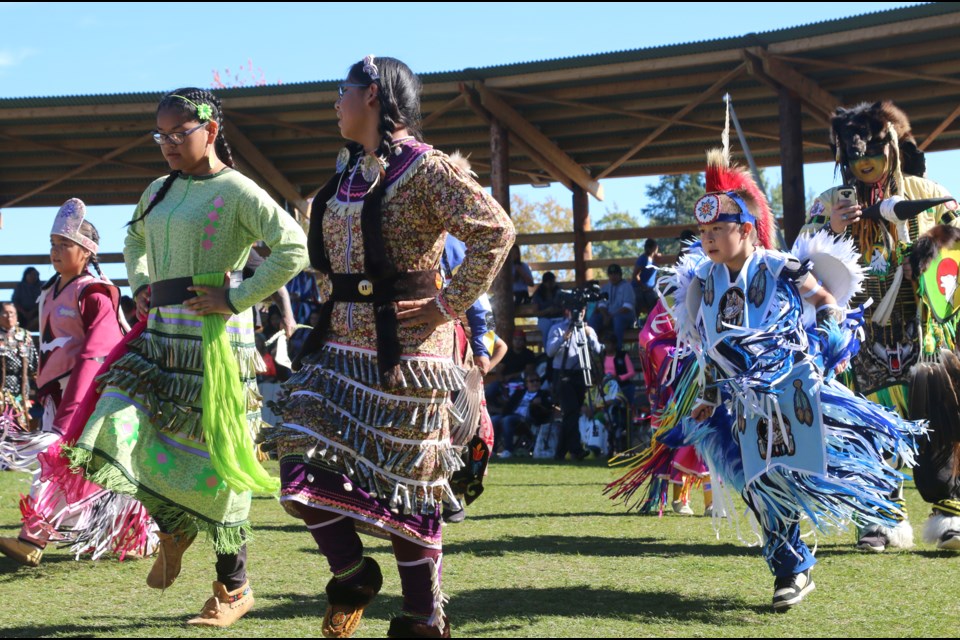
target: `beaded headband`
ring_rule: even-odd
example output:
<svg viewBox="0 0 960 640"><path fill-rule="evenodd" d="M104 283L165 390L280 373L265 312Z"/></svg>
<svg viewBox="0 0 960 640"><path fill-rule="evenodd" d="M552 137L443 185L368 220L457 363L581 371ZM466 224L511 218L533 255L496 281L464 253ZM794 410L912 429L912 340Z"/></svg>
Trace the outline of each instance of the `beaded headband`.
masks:
<svg viewBox="0 0 960 640"><path fill-rule="evenodd" d="M80 229L86 213L85 205L80 199L72 198L67 201L61 206L55 219L51 231L51 235L56 235L68 238L94 254L98 253L98 245L91 239L81 234Z"/></svg>
<svg viewBox="0 0 960 640"><path fill-rule="evenodd" d="M211 120L213 115L213 110L210 104L202 103L197 103L183 96L174 94L171 97L180 99L194 107L197 113L198 120L201 122L205 122Z"/></svg>
<svg viewBox="0 0 960 640"><path fill-rule="evenodd" d="M700 198L695 205L694 212L697 223L703 225L718 222L732 222L741 224L748 222L756 225L756 218L752 215L743 199L734 192L708 194ZM720 195L725 196L734 202L739 209L739 213L721 213Z"/></svg>

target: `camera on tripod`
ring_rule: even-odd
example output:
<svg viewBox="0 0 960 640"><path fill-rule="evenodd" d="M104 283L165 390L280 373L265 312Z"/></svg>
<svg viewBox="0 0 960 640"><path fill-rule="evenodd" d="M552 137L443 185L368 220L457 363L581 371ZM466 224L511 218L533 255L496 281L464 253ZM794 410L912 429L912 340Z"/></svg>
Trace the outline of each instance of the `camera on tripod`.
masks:
<svg viewBox="0 0 960 640"><path fill-rule="evenodd" d="M589 343L583 321L582 313L589 302L597 302L609 299L608 294L601 291L600 285L594 282L585 286L562 292L560 298L560 302L563 308L571 312L571 324L569 333L562 348L567 351L571 340L576 349L578 369L582 372L584 386L589 387L593 386L593 377L592 373L593 363Z"/></svg>
<svg viewBox="0 0 960 640"><path fill-rule="evenodd" d="M597 302L607 300L609 296L606 292L602 292L599 283L593 282L583 286L567 291L560 291L560 302L563 308L571 310L576 318L577 313L583 310L589 302Z"/></svg>

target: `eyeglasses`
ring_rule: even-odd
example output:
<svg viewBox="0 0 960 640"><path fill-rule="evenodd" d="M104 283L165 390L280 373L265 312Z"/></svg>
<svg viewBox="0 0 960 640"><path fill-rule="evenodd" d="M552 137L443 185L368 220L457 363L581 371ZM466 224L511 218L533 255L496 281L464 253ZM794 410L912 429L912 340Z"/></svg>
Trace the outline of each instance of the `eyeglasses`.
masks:
<svg viewBox="0 0 960 640"><path fill-rule="evenodd" d="M365 84L349 83L341 83L338 88L339 96L343 97L345 93L345 89L353 87L360 88L364 88L370 85Z"/></svg>
<svg viewBox="0 0 960 640"><path fill-rule="evenodd" d="M161 145L168 144L179 145L183 144L188 136L199 129L205 127L206 123L202 123L184 132L176 132L168 134L161 133L157 131L153 131L153 139L156 144Z"/></svg>

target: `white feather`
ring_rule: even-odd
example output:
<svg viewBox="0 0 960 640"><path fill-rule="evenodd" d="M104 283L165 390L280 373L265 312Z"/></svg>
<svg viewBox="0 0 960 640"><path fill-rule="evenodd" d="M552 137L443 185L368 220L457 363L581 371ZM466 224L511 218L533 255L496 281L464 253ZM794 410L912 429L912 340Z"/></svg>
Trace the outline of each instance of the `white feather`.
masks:
<svg viewBox="0 0 960 640"><path fill-rule="evenodd" d="M802 261L809 260L812 264L812 273L836 299L839 306L846 307L854 296L862 291L862 284L866 275L865 270L860 261L861 257L852 239L833 235L824 229L814 234L801 234L795 241L790 253Z"/></svg>
<svg viewBox="0 0 960 640"><path fill-rule="evenodd" d="M688 295L696 293L690 291L693 286L699 287L699 280L697 276L697 269L707 258L699 245L695 245L684 254L673 267L659 269L661 274L657 281L658 287L658 294L668 312L674 321L678 337L682 343L697 345L701 342L696 326L697 317L691 314L697 313L688 306ZM662 291L672 291L673 304L663 295Z"/></svg>

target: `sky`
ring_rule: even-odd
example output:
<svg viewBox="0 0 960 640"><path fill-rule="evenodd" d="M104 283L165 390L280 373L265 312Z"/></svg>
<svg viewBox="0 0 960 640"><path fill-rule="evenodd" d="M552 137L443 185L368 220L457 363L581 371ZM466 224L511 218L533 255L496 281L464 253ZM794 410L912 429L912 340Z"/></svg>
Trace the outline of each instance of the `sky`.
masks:
<svg viewBox="0 0 960 640"><path fill-rule="evenodd" d="M342 78L349 65L369 53L401 58L416 72L435 72L591 54L736 36L911 5L907 3L550 3L248 3L0 3L0 23L5 27L0 46L0 98L167 91L178 86L212 86L214 70L232 75L252 61L253 77L286 84ZM0 254L47 253L54 208L5 208L0 236ZM597 220L609 206L637 215L645 204L645 186L656 178L604 180L605 203L591 202L592 217ZM132 207L92 207L88 215L101 232L101 252L114 252L122 249L123 227ZM946 152L929 156L930 178L955 174L960 170L960 152ZM821 191L833 185L832 165L809 165L805 171L806 188ZM552 197L565 204L571 199L562 186L547 188L515 187L510 191L532 201ZM20 279L22 267L0 267L0 281ZM107 276L124 277L122 265L107 268ZM53 274L51 266L38 265L44 278ZM0 299L7 299L11 292L0 290Z"/></svg>

